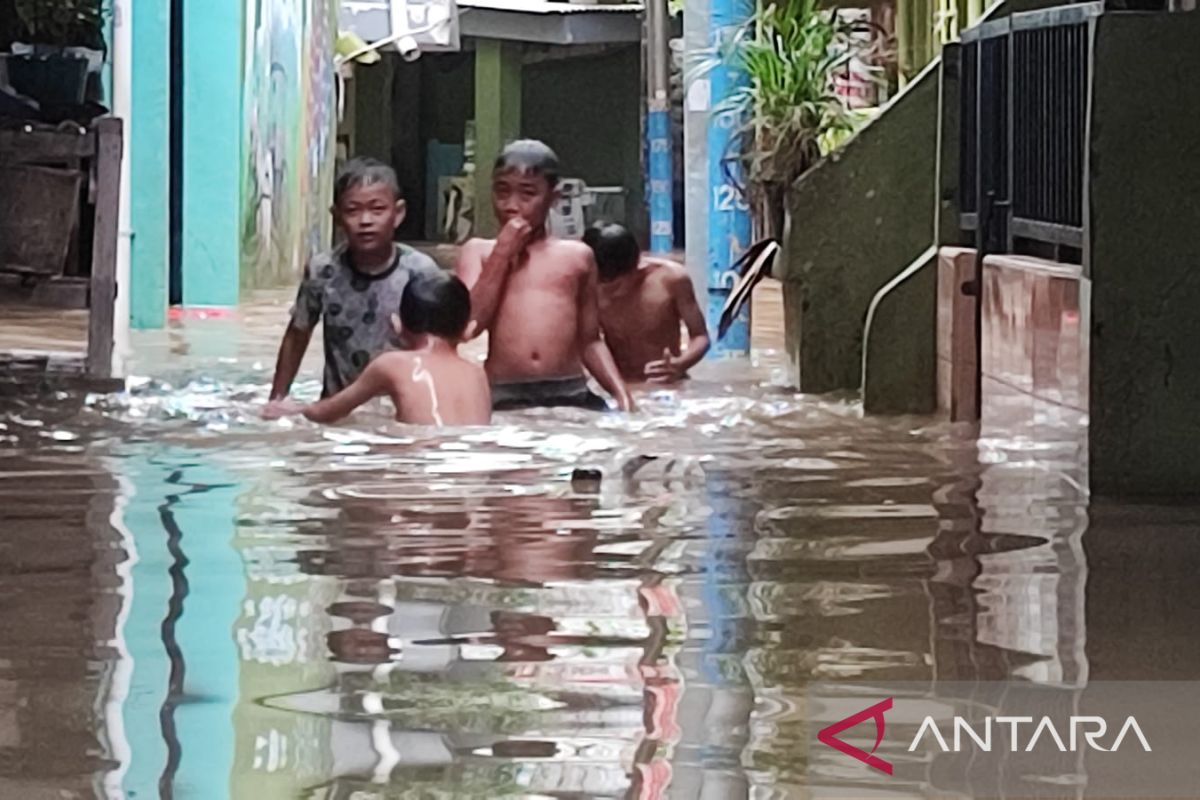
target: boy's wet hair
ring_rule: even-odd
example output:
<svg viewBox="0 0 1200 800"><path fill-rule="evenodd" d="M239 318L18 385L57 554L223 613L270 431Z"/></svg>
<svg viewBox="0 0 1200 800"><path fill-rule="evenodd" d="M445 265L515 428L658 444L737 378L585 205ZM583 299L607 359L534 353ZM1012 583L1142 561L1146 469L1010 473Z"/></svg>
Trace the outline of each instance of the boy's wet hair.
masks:
<svg viewBox="0 0 1200 800"><path fill-rule="evenodd" d="M384 184L398 201L403 198L396 173L390 166L372 158L354 158L343 165L336 178L334 186L334 204L338 206L346 193L355 188Z"/></svg>
<svg viewBox="0 0 1200 800"><path fill-rule="evenodd" d="M507 145L494 162L493 170L494 174L515 170L520 172L543 176L552 188L557 187L560 179L560 167L558 157L549 146L539 140L525 139L515 141Z"/></svg>
<svg viewBox="0 0 1200 800"><path fill-rule="evenodd" d="M406 332L416 334L427 334L448 339L460 338L469 322L471 311L470 292L462 281L451 273L439 271L414 274L407 283L401 298L399 313L402 327Z"/></svg>
<svg viewBox="0 0 1200 800"><path fill-rule="evenodd" d="M641 251L636 239L630 231L622 225L614 223L597 223L585 231L583 240L593 251L601 281L606 281L619 277L637 268L641 255Z"/></svg>

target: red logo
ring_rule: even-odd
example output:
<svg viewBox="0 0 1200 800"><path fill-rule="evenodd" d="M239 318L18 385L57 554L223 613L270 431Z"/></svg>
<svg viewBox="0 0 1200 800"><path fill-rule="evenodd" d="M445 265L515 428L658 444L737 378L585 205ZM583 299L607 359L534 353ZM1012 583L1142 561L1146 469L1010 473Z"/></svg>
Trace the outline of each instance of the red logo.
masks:
<svg viewBox="0 0 1200 800"><path fill-rule="evenodd" d="M892 697L839 721L819 731L817 737L820 742L856 759L888 775L893 775L893 764L873 754L883 740L885 729L884 712L891 709L893 705ZM874 719L876 730L875 744L869 753L840 740L837 735L869 719Z"/></svg>

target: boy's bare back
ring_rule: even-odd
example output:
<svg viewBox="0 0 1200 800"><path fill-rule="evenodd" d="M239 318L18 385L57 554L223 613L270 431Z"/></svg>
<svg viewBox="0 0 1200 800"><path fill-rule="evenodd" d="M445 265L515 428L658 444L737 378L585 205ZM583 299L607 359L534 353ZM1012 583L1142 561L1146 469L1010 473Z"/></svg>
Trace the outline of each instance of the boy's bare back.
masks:
<svg viewBox="0 0 1200 800"><path fill-rule="evenodd" d="M378 356L367 369L378 371L383 390L392 398L397 422L418 425L458 426L485 425L491 421L491 401L487 376L481 367L462 358L452 351L426 351L416 352L394 351Z"/></svg>
<svg viewBox="0 0 1200 800"><path fill-rule="evenodd" d="M443 340L433 340L421 349L409 351L391 351L376 357L351 385L335 395L303 407L274 409L269 418L289 413L301 413L314 422L331 423L343 419L360 406L381 395L387 395L394 404L396 421L407 424L437 426L466 426L485 425L491 422L491 399L488 378L481 367L460 357L454 345Z"/></svg>
<svg viewBox="0 0 1200 800"><path fill-rule="evenodd" d="M573 377L583 374L581 343L592 339L589 330L598 330L595 272L589 249L582 243L544 237L529 244L522 259L511 268L489 329L489 351L486 368L493 382ZM474 239L463 245L458 275L469 285L474 285L495 245L495 240Z"/></svg>

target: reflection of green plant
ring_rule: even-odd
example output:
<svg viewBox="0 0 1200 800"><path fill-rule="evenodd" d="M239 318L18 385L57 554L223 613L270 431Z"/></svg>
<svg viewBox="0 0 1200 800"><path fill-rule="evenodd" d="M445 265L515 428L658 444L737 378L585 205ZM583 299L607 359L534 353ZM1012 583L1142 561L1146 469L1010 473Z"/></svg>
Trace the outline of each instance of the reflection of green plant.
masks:
<svg viewBox="0 0 1200 800"><path fill-rule="evenodd" d="M76 46L103 48L103 13L102 0L15 0L16 13L24 31L18 38L26 39L29 43L52 45L63 47Z"/></svg>
<svg viewBox="0 0 1200 800"><path fill-rule="evenodd" d="M412 674L392 673L385 688L374 683L369 675L346 675L342 687L352 693L347 698L366 691L382 691L383 716L395 723L425 729L516 734L526 732L534 725L539 715L555 705L554 700L532 688L501 679L464 684ZM347 710L361 708L356 698L346 706Z"/></svg>
<svg viewBox="0 0 1200 800"><path fill-rule="evenodd" d="M410 800L465 800L469 798L499 798L528 796L529 789L518 780L521 765L485 762L435 766L399 766L392 775L390 784L385 785L354 778L340 778L328 785L314 788L303 795L310 800Z"/></svg>
<svg viewBox="0 0 1200 800"><path fill-rule="evenodd" d="M714 110L716 114L732 114L742 121L732 144L739 150L746 173L748 199L761 215L765 213L768 232L780 231L784 196L787 188L822 156L822 141L854 129L855 118L835 91L835 75L846 67L853 55L855 26L839 18L835 10L823 9L817 0L788 0L784 2L761 1L750 21L727 43L709 55L700 69L707 72L724 62L740 66L750 81Z"/></svg>

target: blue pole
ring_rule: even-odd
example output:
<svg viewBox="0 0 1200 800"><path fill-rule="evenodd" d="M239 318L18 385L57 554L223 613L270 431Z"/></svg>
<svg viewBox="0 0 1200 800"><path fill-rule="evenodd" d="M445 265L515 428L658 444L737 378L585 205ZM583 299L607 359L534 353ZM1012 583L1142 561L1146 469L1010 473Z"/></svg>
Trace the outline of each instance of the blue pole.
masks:
<svg viewBox="0 0 1200 800"><path fill-rule="evenodd" d="M674 241L673 198L672 193L673 171L670 129L669 102L660 100L652 100L647 114L647 131L649 142L650 206L651 234L650 251L657 254L669 253L673 248Z"/></svg>
<svg viewBox="0 0 1200 800"><path fill-rule="evenodd" d="M670 84L669 17L667 0L652 0L646 4L647 68L648 83L646 133L647 161L649 176L649 199L651 230L650 251L657 254L668 254L674 246L674 220L672 147L670 117Z"/></svg>
<svg viewBox="0 0 1200 800"><path fill-rule="evenodd" d="M714 112L709 119L707 135L708 179L708 260L709 270L707 319L710 330L716 330L722 309L738 276L730 267L751 244L752 224L749 206L737 187L744 182L742 166L730 144L744 121L735 113ZM710 44L719 48L731 41L738 29L752 16L753 0L712 0L710 12ZM744 71L728 59L709 73L711 106L717 108L738 89L748 83ZM750 346L750 305L748 302L722 340L713 347L711 355L749 354Z"/></svg>

